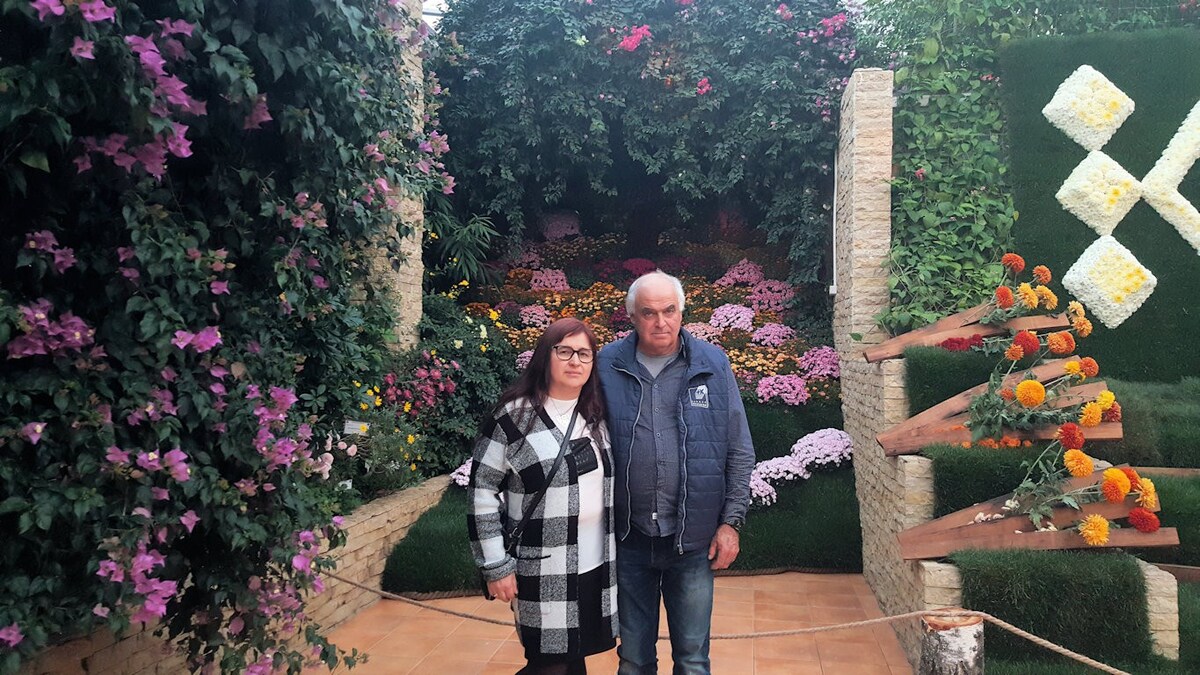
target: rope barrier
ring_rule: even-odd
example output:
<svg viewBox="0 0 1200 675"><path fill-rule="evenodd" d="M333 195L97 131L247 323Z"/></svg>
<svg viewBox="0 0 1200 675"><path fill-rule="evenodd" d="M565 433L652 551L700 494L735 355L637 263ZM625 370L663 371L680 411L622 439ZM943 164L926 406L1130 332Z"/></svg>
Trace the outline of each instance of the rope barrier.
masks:
<svg viewBox="0 0 1200 675"><path fill-rule="evenodd" d="M829 625L787 630L710 635L711 640L768 638L827 632L863 627L925 617L959 618L966 617L977 617L1049 650L1111 675L1130 675L1130 673L1115 668L1023 630L986 612L962 609L936 609L915 611L897 615ZM432 605L368 586L327 571L324 575L341 582L377 594L385 598L402 601L412 605L449 615L495 625L512 626L512 620L499 620ZM668 639L667 635L660 635L659 639Z"/></svg>

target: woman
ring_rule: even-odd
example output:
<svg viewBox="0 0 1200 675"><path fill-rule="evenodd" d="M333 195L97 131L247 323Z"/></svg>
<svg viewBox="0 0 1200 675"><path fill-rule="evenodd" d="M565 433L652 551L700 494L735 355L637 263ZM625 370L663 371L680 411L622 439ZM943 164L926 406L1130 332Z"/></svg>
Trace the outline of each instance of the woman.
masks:
<svg viewBox="0 0 1200 675"><path fill-rule="evenodd" d="M468 525L474 556L493 597L513 604L518 631L528 663L519 673L540 675L586 673L584 657L614 648L617 629L612 501L612 465L602 399L593 367L598 346L593 330L580 320L564 317L548 327L538 341L527 369L502 395L474 450L469 490ZM519 524L526 503L545 487L545 477L551 471L574 413L578 413L570 436L577 441L569 444L542 500L533 511L512 556L506 549L506 534Z"/></svg>

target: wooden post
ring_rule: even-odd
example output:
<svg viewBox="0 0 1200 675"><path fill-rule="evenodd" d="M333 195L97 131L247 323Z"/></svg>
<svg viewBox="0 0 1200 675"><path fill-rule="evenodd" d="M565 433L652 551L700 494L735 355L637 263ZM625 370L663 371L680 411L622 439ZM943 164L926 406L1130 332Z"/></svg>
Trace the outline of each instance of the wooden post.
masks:
<svg viewBox="0 0 1200 675"><path fill-rule="evenodd" d="M922 653L917 673L921 675L984 675L984 627L982 618L973 616L955 617L944 617L924 616L923 623Z"/></svg>

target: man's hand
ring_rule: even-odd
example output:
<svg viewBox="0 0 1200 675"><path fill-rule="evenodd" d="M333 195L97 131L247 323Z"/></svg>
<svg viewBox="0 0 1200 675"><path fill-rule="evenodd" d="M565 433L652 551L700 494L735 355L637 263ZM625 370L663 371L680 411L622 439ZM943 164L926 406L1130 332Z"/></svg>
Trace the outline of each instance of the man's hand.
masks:
<svg viewBox="0 0 1200 675"><path fill-rule="evenodd" d="M737 557L740 551L739 534L733 527L727 524L723 524L718 527L709 549L708 559L712 561L710 566L712 570L727 569Z"/></svg>
<svg viewBox="0 0 1200 675"><path fill-rule="evenodd" d="M511 574L498 580L488 582L487 586L490 593L493 597L504 602L511 602L517 595L517 587L515 574Z"/></svg>

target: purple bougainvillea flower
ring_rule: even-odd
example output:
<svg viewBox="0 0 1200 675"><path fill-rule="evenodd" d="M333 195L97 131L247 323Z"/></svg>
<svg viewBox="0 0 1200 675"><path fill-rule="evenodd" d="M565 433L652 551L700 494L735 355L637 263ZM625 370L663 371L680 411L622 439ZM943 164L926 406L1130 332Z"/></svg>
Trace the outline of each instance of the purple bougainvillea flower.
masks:
<svg viewBox="0 0 1200 675"><path fill-rule="evenodd" d="M260 94L257 99L253 108L248 116L244 119L243 129L248 130L259 129L265 123L273 119L269 112L267 105L267 98L265 94Z"/></svg>
<svg viewBox="0 0 1200 675"><path fill-rule="evenodd" d="M199 521L200 519L194 511L195 510L189 510L180 517L180 523L186 528L189 533L191 533L194 527Z"/></svg>
<svg viewBox="0 0 1200 675"><path fill-rule="evenodd" d="M119 270L120 274L125 278L131 281L137 281L140 277L140 272L136 268L122 267Z"/></svg>
<svg viewBox="0 0 1200 675"><path fill-rule="evenodd" d="M227 281L217 280L210 283L211 294L216 295L229 294L228 283Z"/></svg>
<svg viewBox="0 0 1200 675"><path fill-rule="evenodd" d="M196 336L195 334L183 330L179 330L174 333L171 343L179 349L183 349L193 342Z"/></svg>
<svg viewBox="0 0 1200 675"><path fill-rule="evenodd" d="M10 648L14 648L23 641L24 635L20 629L18 624L14 622L10 625L0 629L0 642L4 642Z"/></svg>
<svg viewBox="0 0 1200 675"><path fill-rule="evenodd" d="M70 49L71 54L78 59L83 59L94 60L95 58L93 51L94 45L93 41L84 40L79 37L75 37L72 47Z"/></svg>
<svg viewBox="0 0 1200 675"><path fill-rule="evenodd" d="M81 3L79 6L85 20L92 23L100 22L105 20L112 21L116 12L115 8L108 6L101 0L90 0L92 1Z"/></svg>
<svg viewBox="0 0 1200 675"><path fill-rule="evenodd" d="M67 247L63 247L53 251L53 257L55 270L60 274L74 266L77 262L72 248Z"/></svg>
<svg viewBox="0 0 1200 675"><path fill-rule="evenodd" d="M26 247L31 249L50 250L58 246L55 235L48 230L41 230L41 231L30 233L26 235Z"/></svg>
<svg viewBox="0 0 1200 675"><path fill-rule="evenodd" d="M45 424L41 422L32 422L24 425L21 430L20 434L25 438L35 445L39 442L45 429Z"/></svg>
<svg viewBox="0 0 1200 675"><path fill-rule="evenodd" d="M96 616L103 618L108 618L110 611L110 609L99 604L98 604L93 607L92 613Z"/></svg>
<svg viewBox="0 0 1200 675"><path fill-rule="evenodd" d="M118 261L123 263L131 259L135 256L135 249L132 247L117 247Z"/></svg>
<svg viewBox="0 0 1200 675"><path fill-rule="evenodd" d="M151 452L147 453L143 452L138 454L136 460L136 464L140 467L148 471L156 471L162 469L161 458L158 452Z"/></svg>
<svg viewBox="0 0 1200 675"><path fill-rule="evenodd" d="M194 25L183 20L162 19L157 21L161 28L161 35L165 37L174 34L183 35L189 37L193 34Z"/></svg>
<svg viewBox="0 0 1200 675"><path fill-rule="evenodd" d="M319 289L329 289L329 283L323 276L319 275L314 275L312 281L314 286Z"/></svg>
<svg viewBox="0 0 1200 675"><path fill-rule="evenodd" d="M39 20L44 22L49 15L62 16L65 12L65 6L58 0L35 0L29 4L37 11Z"/></svg>
<svg viewBox="0 0 1200 675"><path fill-rule="evenodd" d="M190 345L199 353L207 352L222 342L220 333L218 328L214 326L210 326L196 333Z"/></svg>
<svg viewBox="0 0 1200 675"><path fill-rule="evenodd" d="M107 449L107 453L105 458L108 462L119 465L127 465L130 461L130 454L116 446L111 446Z"/></svg>

